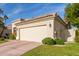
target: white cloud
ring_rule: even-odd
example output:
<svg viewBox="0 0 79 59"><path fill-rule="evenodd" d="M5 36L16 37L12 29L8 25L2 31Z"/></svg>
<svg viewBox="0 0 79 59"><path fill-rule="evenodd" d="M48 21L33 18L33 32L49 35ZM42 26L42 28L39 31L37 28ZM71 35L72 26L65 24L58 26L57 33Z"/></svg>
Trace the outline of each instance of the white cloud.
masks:
<svg viewBox="0 0 79 59"><path fill-rule="evenodd" d="M9 16L9 17L17 14L22 11L22 8L15 8L17 9L13 10L13 12L7 15Z"/></svg>

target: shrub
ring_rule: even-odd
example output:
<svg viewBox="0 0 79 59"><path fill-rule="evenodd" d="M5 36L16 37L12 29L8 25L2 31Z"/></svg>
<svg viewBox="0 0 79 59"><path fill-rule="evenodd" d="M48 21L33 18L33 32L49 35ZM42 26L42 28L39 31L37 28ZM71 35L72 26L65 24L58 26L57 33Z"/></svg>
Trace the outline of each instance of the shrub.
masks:
<svg viewBox="0 0 79 59"><path fill-rule="evenodd" d="M62 39L55 39L56 43L56 44L63 45L64 44L64 40Z"/></svg>
<svg viewBox="0 0 79 59"><path fill-rule="evenodd" d="M76 30L75 33L76 37L75 35L75 42L79 42L79 30Z"/></svg>
<svg viewBox="0 0 79 59"><path fill-rule="evenodd" d="M4 34L7 35L3 37L6 39L9 39L9 33Z"/></svg>
<svg viewBox="0 0 79 59"><path fill-rule="evenodd" d="M50 37L46 37L48 38L44 38L42 41L43 44L52 45L56 44L55 43L55 41Z"/></svg>
<svg viewBox="0 0 79 59"><path fill-rule="evenodd" d="M15 35L11 34L9 34L9 39L16 39Z"/></svg>
<svg viewBox="0 0 79 59"><path fill-rule="evenodd" d="M5 39L4 38L0 38L0 41L5 41Z"/></svg>

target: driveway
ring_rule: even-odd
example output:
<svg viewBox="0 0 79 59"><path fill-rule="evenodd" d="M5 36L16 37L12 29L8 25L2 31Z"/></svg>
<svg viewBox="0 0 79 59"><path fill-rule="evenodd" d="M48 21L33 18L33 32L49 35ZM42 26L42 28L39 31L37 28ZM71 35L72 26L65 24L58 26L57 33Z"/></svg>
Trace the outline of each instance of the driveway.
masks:
<svg viewBox="0 0 79 59"><path fill-rule="evenodd" d="M34 42L22 41L17 40L13 40L2 44L0 44L0 56L17 56L21 55L26 52L41 45L40 43Z"/></svg>

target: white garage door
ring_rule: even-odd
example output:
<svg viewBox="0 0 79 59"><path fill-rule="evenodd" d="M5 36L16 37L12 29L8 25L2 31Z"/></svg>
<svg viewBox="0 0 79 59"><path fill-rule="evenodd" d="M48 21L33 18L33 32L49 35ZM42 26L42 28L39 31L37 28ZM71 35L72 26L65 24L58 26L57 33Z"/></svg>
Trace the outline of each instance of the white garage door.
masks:
<svg viewBox="0 0 79 59"><path fill-rule="evenodd" d="M40 27L34 26L36 27L30 27L22 29L20 29L20 40L30 41L41 42L43 38L47 37L47 26L38 26Z"/></svg>

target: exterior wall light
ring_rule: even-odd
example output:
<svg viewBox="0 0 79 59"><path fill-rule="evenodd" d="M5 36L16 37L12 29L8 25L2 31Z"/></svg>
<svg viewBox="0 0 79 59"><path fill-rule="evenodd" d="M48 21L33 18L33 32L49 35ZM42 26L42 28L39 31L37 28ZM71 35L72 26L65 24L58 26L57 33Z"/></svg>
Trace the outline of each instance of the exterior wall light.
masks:
<svg viewBox="0 0 79 59"><path fill-rule="evenodd" d="M49 24L49 28L50 27L53 25Z"/></svg>

